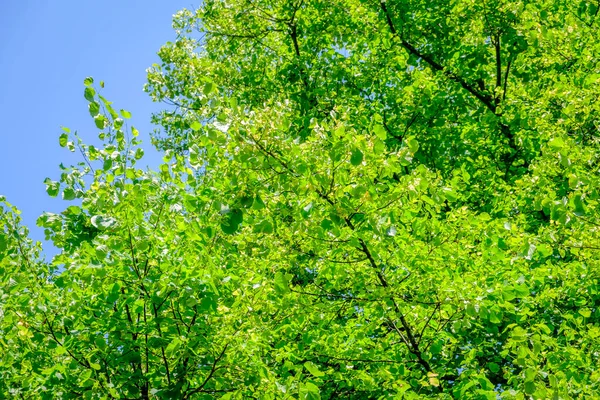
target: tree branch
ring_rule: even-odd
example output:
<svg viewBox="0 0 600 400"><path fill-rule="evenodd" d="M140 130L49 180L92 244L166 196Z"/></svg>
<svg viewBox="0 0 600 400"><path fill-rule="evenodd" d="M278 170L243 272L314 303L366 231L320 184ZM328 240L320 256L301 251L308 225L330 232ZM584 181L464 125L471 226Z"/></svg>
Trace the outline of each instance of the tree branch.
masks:
<svg viewBox="0 0 600 400"><path fill-rule="evenodd" d="M402 38L397 31L392 20L385 1L380 1L380 7L384 14L391 33L399 39L402 46L410 53L423 60L435 71L441 72L451 80L461 85L466 90L478 99L491 111L496 115L496 105L493 101L492 97L481 92L472 85L467 82L463 78L452 71L445 68L431 57L421 52L411 44Z"/></svg>
<svg viewBox="0 0 600 400"><path fill-rule="evenodd" d="M503 96L503 100L507 99L506 98L507 90L507 85L510 69L512 60L513 59L509 58L507 63L507 67L506 67L504 79Z"/></svg>
<svg viewBox="0 0 600 400"><path fill-rule="evenodd" d="M198 388L190 390L184 397L184 399L187 399L195 393L204 392L204 388L216 371L223 367L217 367L217 365L223 357L229 345L228 342L223 348L219 355L214 359L211 369L207 376L205 378L203 382ZM210 390L210 392L220 392L220 390ZM224 390L227 391L229 390Z"/></svg>
<svg viewBox="0 0 600 400"><path fill-rule="evenodd" d="M497 33L494 43L496 59L496 82L495 89L501 88L502 84L502 71L501 48L501 42L500 35ZM496 93L494 93L495 104L498 105L500 100Z"/></svg>

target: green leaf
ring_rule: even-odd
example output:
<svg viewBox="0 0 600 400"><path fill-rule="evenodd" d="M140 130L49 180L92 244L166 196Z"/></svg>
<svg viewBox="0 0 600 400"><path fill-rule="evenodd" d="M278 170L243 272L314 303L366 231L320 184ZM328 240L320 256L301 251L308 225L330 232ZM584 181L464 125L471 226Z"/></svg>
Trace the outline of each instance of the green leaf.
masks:
<svg viewBox="0 0 600 400"><path fill-rule="evenodd" d="M565 145L564 141L559 137L556 137L554 138L548 142L548 145L555 150L558 150L564 147Z"/></svg>
<svg viewBox="0 0 600 400"><path fill-rule="evenodd" d="M115 218L109 217L105 217L100 215L96 215L91 218L91 224L95 227L99 229L108 229L113 227L116 226L117 222Z"/></svg>
<svg viewBox="0 0 600 400"><path fill-rule="evenodd" d="M89 113L92 117L96 117L99 113L100 112L100 108L99 103L98 103L95 101L91 101L88 105L88 109Z"/></svg>
<svg viewBox="0 0 600 400"><path fill-rule="evenodd" d="M130 119L131 117L131 113L129 111L122 109L120 111L121 116L125 119Z"/></svg>
<svg viewBox="0 0 600 400"><path fill-rule="evenodd" d="M531 395L532 394L536 391L536 387L535 382L531 381L527 381L529 382L525 382L524 387L524 392Z"/></svg>
<svg viewBox="0 0 600 400"><path fill-rule="evenodd" d="M172 357L179 349L180 348L182 343L180 339L178 338L174 338L168 345L165 350L165 352L168 357Z"/></svg>
<svg viewBox="0 0 600 400"><path fill-rule="evenodd" d="M99 114L95 116L94 119L95 124L98 129L104 129L106 126L108 122L106 118L101 114Z"/></svg>
<svg viewBox="0 0 600 400"><path fill-rule="evenodd" d="M383 125L377 124L376 124L373 129L373 130L375 134L379 139L383 141L387 139L387 132Z"/></svg>
<svg viewBox="0 0 600 400"><path fill-rule="evenodd" d="M429 384L435 387L439 387L440 386L440 382L438 378L438 374L432 372L428 372L427 375Z"/></svg>
<svg viewBox="0 0 600 400"><path fill-rule="evenodd" d="M84 96L87 101L92 102L94 101L95 94L95 90L91 87L89 86L84 89Z"/></svg>
<svg viewBox="0 0 600 400"><path fill-rule="evenodd" d="M260 233L269 234L273 233L273 227L272 223L266 220L265 220L258 223L260 224L255 225L255 227L254 231Z"/></svg>
<svg viewBox="0 0 600 400"><path fill-rule="evenodd" d="M136 243L135 248L139 251L140 251L144 252L150 248L150 244L148 240L141 240Z"/></svg>
<svg viewBox="0 0 600 400"><path fill-rule="evenodd" d="M240 226L243 221L243 213L241 209L227 209L224 213L224 215L221 221L221 228L224 233L229 234L233 234L237 232Z"/></svg>
<svg viewBox="0 0 600 400"><path fill-rule="evenodd" d="M590 318L591 316L591 310L587 308L581 308L583 309L579 309L578 312L579 314L586 318Z"/></svg>
<svg viewBox="0 0 600 400"><path fill-rule="evenodd" d="M65 188L62 194L63 201L64 200L71 200L75 199L76 195L74 190L72 188L66 187L68 188Z"/></svg>
<svg viewBox="0 0 600 400"><path fill-rule="evenodd" d="M50 197L55 197L57 196L59 192L60 186L59 182L53 181L48 178L46 178L44 182L46 185L46 191Z"/></svg>
<svg viewBox="0 0 600 400"><path fill-rule="evenodd" d="M321 377L325 375L323 372L321 372L315 364L309 361L304 363L304 366L309 373L316 377Z"/></svg>
<svg viewBox="0 0 600 400"><path fill-rule="evenodd" d="M86 77L84 80L84 84L85 86L89 86L92 85L94 81L92 77Z"/></svg>
<svg viewBox="0 0 600 400"><path fill-rule="evenodd" d="M107 297L107 302L109 303L113 303L119 298L120 294L121 285L117 282L115 282L111 287L109 291L109 293Z"/></svg>
<svg viewBox="0 0 600 400"><path fill-rule="evenodd" d="M363 153L358 149L354 149L352 152L351 156L350 161L352 165L357 166L361 164L363 160Z"/></svg>
<svg viewBox="0 0 600 400"><path fill-rule="evenodd" d="M207 82L206 82L203 89L203 93L206 95L208 95L213 92L214 86L213 82L209 82L211 81Z"/></svg>
<svg viewBox="0 0 600 400"><path fill-rule="evenodd" d="M62 147L66 147L68 140L68 136L66 133L62 133L59 137L59 145Z"/></svg>
<svg viewBox="0 0 600 400"><path fill-rule="evenodd" d="M92 370L88 369L83 371L80 376L80 380L83 381L88 380L92 375Z"/></svg>
<svg viewBox="0 0 600 400"><path fill-rule="evenodd" d="M143 158L144 154L144 150L141 148L137 148L135 151L134 158L137 160L139 160Z"/></svg>
<svg viewBox="0 0 600 400"><path fill-rule="evenodd" d="M300 385L300 399L303 400L319 400L321 399L320 392L319 388L311 382L307 382Z"/></svg>
<svg viewBox="0 0 600 400"><path fill-rule="evenodd" d="M255 210L261 210L265 208L265 204L261 198L261 197L257 195L254 200L252 207Z"/></svg>
<svg viewBox="0 0 600 400"><path fill-rule="evenodd" d="M500 371L500 367L497 363L491 362L487 364L488 367L491 372L496 373Z"/></svg>
<svg viewBox="0 0 600 400"><path fill-rule="evenodd" d="M419 145L417 141L414 137L409 137L405 141L411 153L413 153L413 154L417 152L419 148Z"/></svg>
<svg viewBox="0 0 600 400"><path fill-rule="evenodd" d="M289 292L289 285L288 280L284 272L279 271L275 274L274 281L274 286L277 293L278 294L284 294Z"/></svg>

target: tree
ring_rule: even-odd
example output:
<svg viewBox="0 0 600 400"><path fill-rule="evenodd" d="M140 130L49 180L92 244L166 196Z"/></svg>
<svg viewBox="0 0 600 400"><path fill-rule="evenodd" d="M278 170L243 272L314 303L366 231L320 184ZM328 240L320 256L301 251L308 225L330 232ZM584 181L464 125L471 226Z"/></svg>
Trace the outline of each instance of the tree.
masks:
<svg viewBox="0 0 600 400"><path fill-rule="evenodd" d="M94 148L67 131L60 136L61 145L82 152L82 164L63 170L60 182L46 181L49 194L82 201L59 215L45 214L38 221L62 253L50 263L42 261L12 207L5 202L0 233L2 283L0 339L6 348L0 369L1 392L24 396L71 398L349 398L594 398L600 391L598 361L600 328L598 248L598 101L599 90L598 3L546 1L524 2L313 0L207 0L197 11L183 10L173 17L178 39L159 50L162 63L149 69L147 89L152 98L172 105L153 117L162 130L153 143L166 154L158 172L137 170L135 163L143 156L127 111L116 112L86 79L85 95L105 146Z"/></svg>

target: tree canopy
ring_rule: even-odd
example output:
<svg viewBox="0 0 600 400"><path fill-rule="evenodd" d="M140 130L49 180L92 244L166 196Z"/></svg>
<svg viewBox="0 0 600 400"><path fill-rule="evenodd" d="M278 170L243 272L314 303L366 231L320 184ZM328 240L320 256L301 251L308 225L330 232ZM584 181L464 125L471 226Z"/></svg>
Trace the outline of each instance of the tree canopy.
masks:
<svg viewBox="0 0 600 400"><path fill-rule="evenodd" d="M61 253L47 262L20 222L18 210L1 197L0 236L0 397L118 399L498 399L595 398L600 395L600 212L598 207L600 175L600 81L599 6L593 1L351 0L205 0L199 9L179 11L172 22L178 38L159 49L160 63L149 68L146 93L167 106L152 118L159 127L152 144L164 152L163 165L151 172L135 165L144 156L129 111L117 109L100 94L104 83L86 77L84 94L103 145L95 147L65 127L58 144L81 154L81 162L44 181L49 195L73 202L59 214L45 213L37 221Z"/></svg>

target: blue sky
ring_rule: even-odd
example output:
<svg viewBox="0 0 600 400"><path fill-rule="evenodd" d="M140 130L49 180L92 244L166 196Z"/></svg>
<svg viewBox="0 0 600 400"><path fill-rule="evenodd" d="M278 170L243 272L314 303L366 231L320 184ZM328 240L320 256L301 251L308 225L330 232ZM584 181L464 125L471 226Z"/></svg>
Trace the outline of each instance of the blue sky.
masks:
<svg viewBox="0 0 600 400"><path fill-rule="evenodd" d="M153 103L142 90L146 78L145 69L158 60L156 53L162 44L176 38L171 26L171 16L181 8L197 8L198 2L174 0L106 0L98 1L0 0L0 122L0 195L5 195L11 203L21 209L23 221L31 230L31 236L37 240L43 240L43 232L35 226L36 219L44 211L59 212L68 206L68 202L48 197L43 182L46 176L58 180L60 163L71 164L78 161L77 156L58 146L60 127L65 126L78 131L83 138L93 141L98 132L87 112L87 102L83 97L83 78L93 76L96 82L103 80L106 84L103 94L118 109L123 108L133 113L131 123L140 130L146 153L145 164L158 165L161 156L151 150L148 134L155 128L150 124L151 112L160 109L163 105Z"/></svg>

